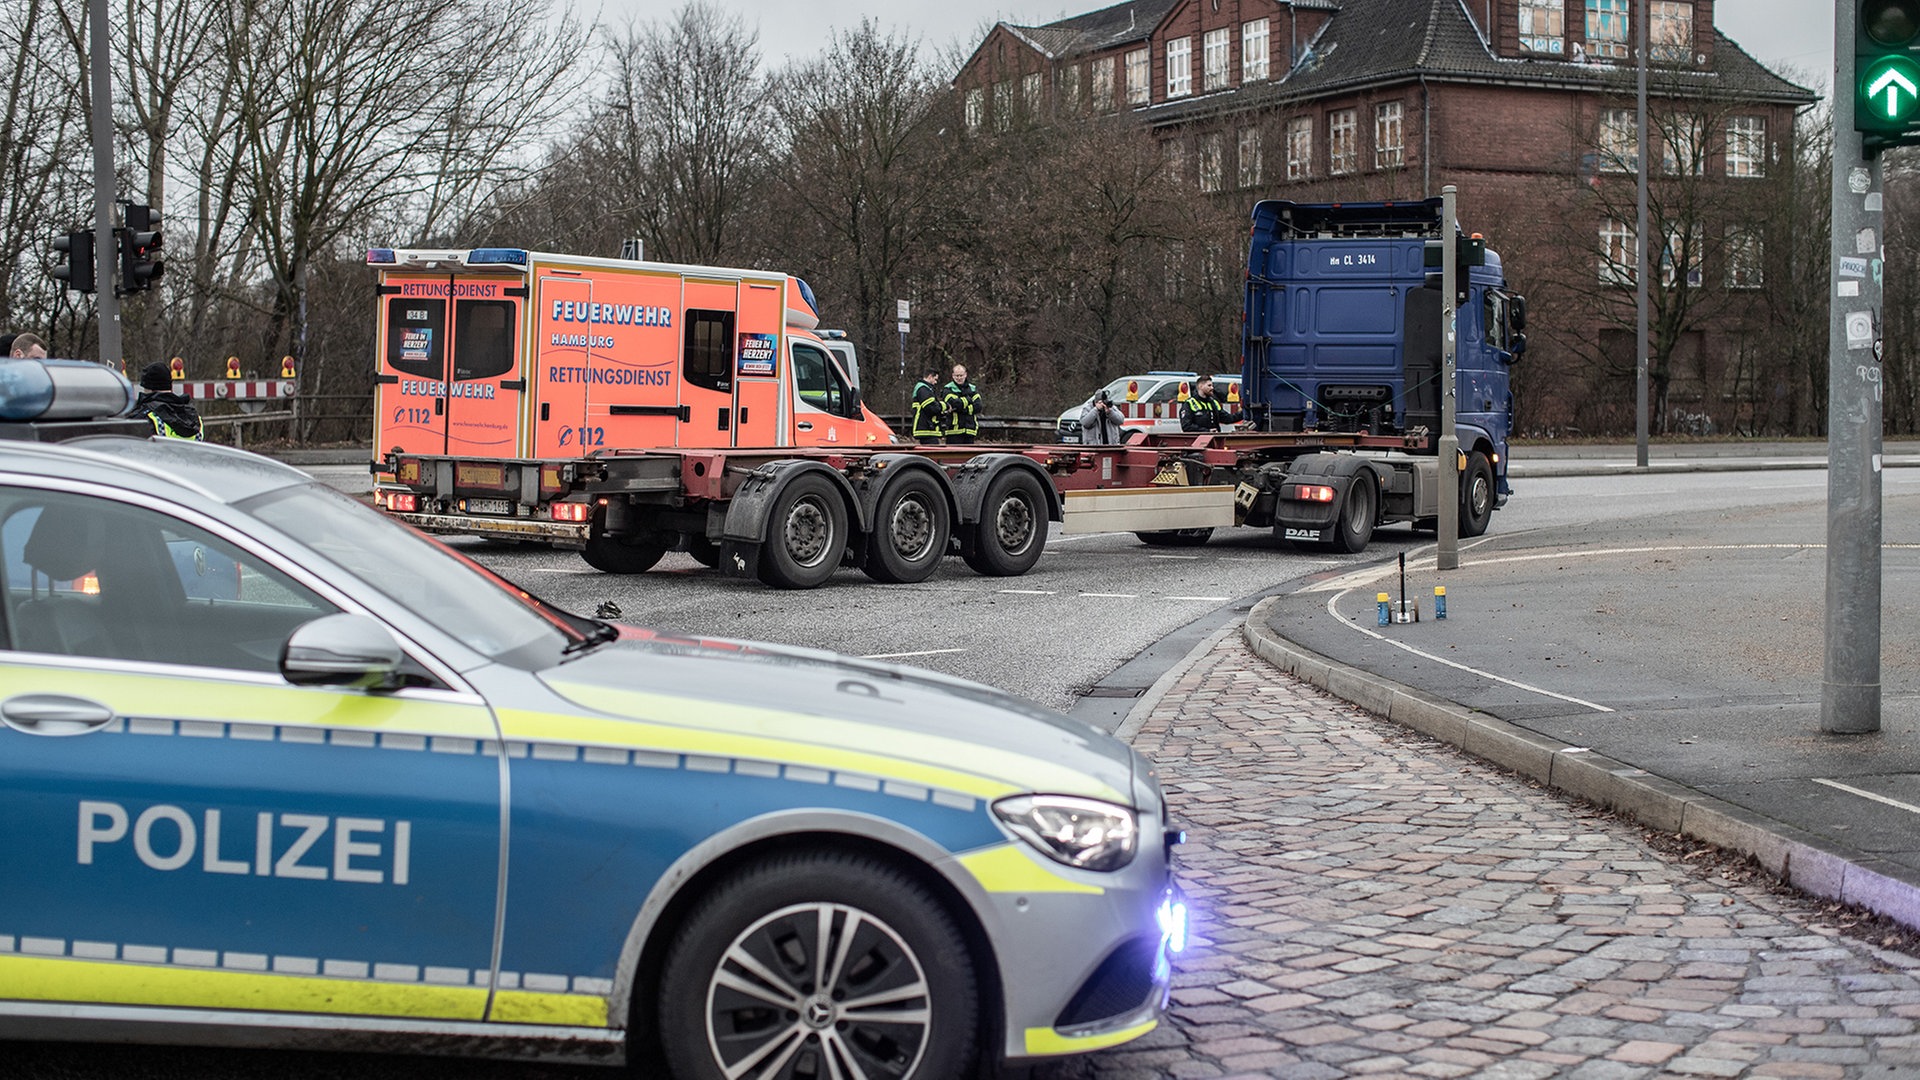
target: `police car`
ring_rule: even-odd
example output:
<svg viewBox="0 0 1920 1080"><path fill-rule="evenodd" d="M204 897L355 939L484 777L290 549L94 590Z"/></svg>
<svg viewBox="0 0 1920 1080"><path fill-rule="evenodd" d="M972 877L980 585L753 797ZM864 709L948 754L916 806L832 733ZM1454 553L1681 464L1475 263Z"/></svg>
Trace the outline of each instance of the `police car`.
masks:
<svg viewBox="0 0 1920 1080"><path fill-rule="evenodd" d="M819 651L667 636L565 613L445 547L278 462L223 447L139 436L144 424L61 418L126 412L134 394L115 372L74 362L0 361L0 865L0 1038L98 1039L464 1051L664 1064L674 1077L961 1077L981 1058L1023 1063L1127 1043L1157 1025L1187 917L1168 865L1175 834L1148 762L1104 733L979 684Z"/></svg>

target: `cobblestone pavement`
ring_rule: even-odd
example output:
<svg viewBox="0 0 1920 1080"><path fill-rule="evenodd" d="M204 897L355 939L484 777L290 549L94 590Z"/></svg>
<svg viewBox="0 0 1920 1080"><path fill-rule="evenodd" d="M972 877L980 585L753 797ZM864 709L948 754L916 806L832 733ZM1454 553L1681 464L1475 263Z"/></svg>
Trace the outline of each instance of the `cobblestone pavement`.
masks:
<svg viewBox="0 0 1920 1080"><path fill-rule="evenodd" d="M1106 1053L1033 1070L1033 1080L1235 1077L1566 1077L1589 1080L1647 1077L1920 1077L1920 958L1865 945L1821 924L1815 904L1700 870L1648 847L1638 828L1572 802L1297 682L1251 654L1235 632L1198 658L1154 708L1133 741L1161 770L1175 816L1188 830L1180 877L1195 902L1195 939L1177 963L1170 1019L1146 1038Z"/></svg>

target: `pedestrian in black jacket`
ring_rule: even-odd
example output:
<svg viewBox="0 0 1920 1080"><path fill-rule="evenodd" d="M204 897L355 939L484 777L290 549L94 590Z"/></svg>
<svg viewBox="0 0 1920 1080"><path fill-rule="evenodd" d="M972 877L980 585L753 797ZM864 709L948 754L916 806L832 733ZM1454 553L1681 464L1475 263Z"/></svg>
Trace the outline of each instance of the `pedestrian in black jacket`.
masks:
<svg viewBox="0 0 1920 1080"><path fill-rule="evenodd" d="M202 425L190 398L173 391L168 364L156 361L144 366L140 376L141 393L137 399L136 411L148 417L158 435L198 441L202 438Z"/></svg>

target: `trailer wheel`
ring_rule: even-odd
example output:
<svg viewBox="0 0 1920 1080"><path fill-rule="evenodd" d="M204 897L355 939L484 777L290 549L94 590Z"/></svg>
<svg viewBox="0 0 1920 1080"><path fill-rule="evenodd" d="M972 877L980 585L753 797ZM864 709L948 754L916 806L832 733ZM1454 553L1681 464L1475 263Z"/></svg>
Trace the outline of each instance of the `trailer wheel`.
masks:
<svg viewBox="0 0 1920 1080"><path fill-rule="evenodd" d="M952 524L947 500L934 479L922 472L907 472L883 493L874 515L875 527L861 568L874 580L887 583L912 583L924 580L934 572L948 548Z"/></svg>
<svg viewBox="0 0 1920 1080"><path fill-rule="evenodd" d="M1353 479L1346 497L1342 504L1340 515L1332 534L1331 546L1336 550L1348 553L1359 553L1364 551L1372 536L1377 516L1377 484L1370 470L1362 469Z"/></svg>
<svg viewBox="0 0 1920 1080"><path fill-rule="evenodd" d="M659 562L667 550L667 544L649 538L633 539L606 536L601 524L596 520L581 556L589 565L602 572L616 574L636 574L646 572Z"/></svg>
<svg viewBox="0 0 1920 1080"><path fill-rule="evenodd" d="M1136 537L1148 546L1161 547L1194 547L1203 546L1210 538L1214 530L1210 527L1185 529L1136 532Z"/></svg>
<svg viewBox="0 0 1920 1080"><path fill-rule="evenodd" d="M1461 537L1474 537L1484 534L1489 524L1495 500L1493 471L1487 457L1478 450L1469 455L1466 469L1461 478L1458 532Z"/></svg>
<svg viewBox="0 0 1920 1080"><path fill-rule="evenodd" d="M1006 469L991 481L982 504L980 520L962 534L962 557L978 573L989 576L1019 576L1036 565L1044 549L1047 525L1047 502L1037 479L1025 470Z"/></svg>
<svg viewBox="0 0 1920 1080"><path fill-rule="evenodd" d="M776 588L797 589L812 588L824 583L841 564L847 544L848 518L846 503L830 481L819 474L808 474L795 477L774 501L768 520L770 528L757 568L762 582Z"/></svg>

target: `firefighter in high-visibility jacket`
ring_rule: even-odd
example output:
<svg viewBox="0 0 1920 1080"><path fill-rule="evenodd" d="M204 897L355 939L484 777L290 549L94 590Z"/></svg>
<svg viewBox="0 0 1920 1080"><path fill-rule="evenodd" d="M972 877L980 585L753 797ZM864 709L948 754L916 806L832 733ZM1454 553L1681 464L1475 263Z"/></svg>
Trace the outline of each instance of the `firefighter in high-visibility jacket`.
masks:
<svg viewBox="0 0 1920 1080"><path fill-rule="evenodd" d="M947 410L946 441L951 444L971 444L977 440L981 395L978 386L968 380L968 372L964 365L956 364L952 370L952 379L943 387L943 399Z"/></svg>
<svg viewBox="0 0 1920 1080"><path fill-rule="evenodd" d="M946 403L937 368L930 368L913 388L910 405L911 414L910 418L912 435L921 444L942 445L945 428Z"/></svg>
<svg viewBox="0 0 1920 1080"><path fill-rule="evenodd" d="M169 367L164 363L155 360L144 367L140 375L141 392L137 398L136 412L142 415L153 425L156 434L167 437L199 441L203 436L201 421L189 397L174 392Z"/></svg>
<svg viewBox="0 0 1920 1080"><path fill-rule="evenodd" d="M1180 403L1179 417L1182 431L1188 433L1221 431L1223 424L1238 423L1244 419L1244 414L1238 411L1229 410L1214 396L1213 381L1210 376L1201 375L1195 383L1194 393Z"/></svg>

